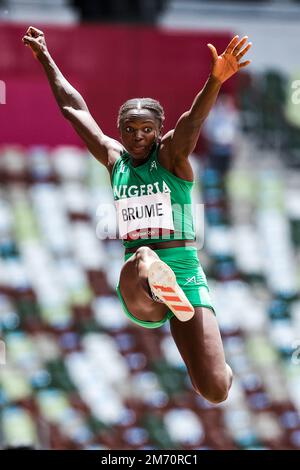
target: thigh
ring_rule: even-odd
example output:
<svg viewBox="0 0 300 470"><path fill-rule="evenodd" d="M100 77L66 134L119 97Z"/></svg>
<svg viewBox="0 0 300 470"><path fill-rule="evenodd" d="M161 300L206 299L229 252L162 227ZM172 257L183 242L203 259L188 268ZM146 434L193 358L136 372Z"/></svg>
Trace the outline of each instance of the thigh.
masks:
<svg viewBox="0 0 300 470"><path fill-rule="evenodd" d="M180 353L187 367L194 386L197 384L197 389L201 385L202 388L199 392L205 395L207 390L213 387L216 383L227 379L228 374L227 369L221 336L215 315L211 309L203 307L195 307L195 314L193 318L186 322L180 322L175 317L171 319L170 324L171 332Z"/></svg>

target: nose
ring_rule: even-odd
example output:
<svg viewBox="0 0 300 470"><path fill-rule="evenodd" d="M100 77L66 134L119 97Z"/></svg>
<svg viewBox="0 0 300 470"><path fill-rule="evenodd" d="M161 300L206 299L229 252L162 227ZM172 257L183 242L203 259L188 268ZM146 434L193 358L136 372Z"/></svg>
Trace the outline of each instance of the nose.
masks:
<svg viewBox="0 0 300 470"><path fill-rule="evenodd" d="M135 133L135 140L138 141L142 140L143 137L142 132L141 130L137 130Z"/></svg>

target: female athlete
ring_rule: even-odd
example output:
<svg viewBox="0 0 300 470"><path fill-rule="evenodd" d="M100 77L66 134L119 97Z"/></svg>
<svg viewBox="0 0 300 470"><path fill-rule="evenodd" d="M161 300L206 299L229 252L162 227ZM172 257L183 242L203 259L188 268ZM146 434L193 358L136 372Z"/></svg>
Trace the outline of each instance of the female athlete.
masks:
<svg viewBox="0 0 300 470"><path fill-rule="evenodd" d="M184 112L173 129L162 135L164 112L158 101L148 98L137 98L126 101L120 108L118 119L120 142L105 135L92 117L83 98L65 79L49 53L43 32L30 26L22 39L43 66L57 103L64 117L69 120L92 154L109 171L119 222L119 232L125 247L125 262L121 271L117 291L125 312L133 322L147 328L157 328L169 320L171 333L188 370L195 391L211 402L218 403L226 400L232 381L232 371L226 363L219 329L209 294L206 278L198 259L191 207L191 194L194 178L189 156L194 149L203 123L216 99L222 84L240 69L248 65L250 61L240 61L251 46L246 35L241 40L237 35L232 39L223 53L219 56L214 45L208 44L212 57L211 71L205 85L195 98L189 110Z"/></svg>

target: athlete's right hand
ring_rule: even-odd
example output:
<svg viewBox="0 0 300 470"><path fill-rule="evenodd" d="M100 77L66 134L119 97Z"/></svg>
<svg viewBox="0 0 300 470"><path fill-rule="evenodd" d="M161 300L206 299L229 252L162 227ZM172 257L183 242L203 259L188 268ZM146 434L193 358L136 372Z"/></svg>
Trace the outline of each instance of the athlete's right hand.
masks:
<svg viewBox="0 0 300 470"><path fill-rule="evenodd" d="M24 44L30 47L32 51L34 56L39 59L40 58L47 52L47 47L43 31L40 30L34 27L30 26L27 30L22 40Z"/></svg>

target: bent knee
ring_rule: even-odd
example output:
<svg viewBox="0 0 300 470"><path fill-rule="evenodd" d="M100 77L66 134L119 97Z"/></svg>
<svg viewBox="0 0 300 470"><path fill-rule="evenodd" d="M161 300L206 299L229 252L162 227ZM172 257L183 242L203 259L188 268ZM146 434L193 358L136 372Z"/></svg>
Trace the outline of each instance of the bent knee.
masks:
<svg viewBox="0 0 300 470"><path fill-rule="evenodd" d="M217 377L213 379L208 383L202 384L194 384L195 391L208 401L214 404L218 404L225 401L227 399L229 391L231 386L232 378L229 378L227 374L223 377Z"/></svg>
<svg viewBox="0 0 300 470"><path fill-rule="evenodd" d="M203 394L202 392L201 394L206 400L213 404L219 404L223 402L227 399L229 391L229 389L227 388L225 389L216 390L218 389L211 390L210 392Z"/></svg>
<svg viewBox="0 0 300 470"><path fill-rule="evenodd" d="M149 247L147 246L140 246L135 252L135 257L138 259L142 259L146 257L147 256L151 255L155 255L154 251Z"/></svg>

